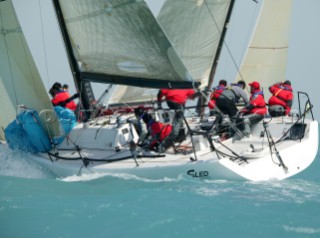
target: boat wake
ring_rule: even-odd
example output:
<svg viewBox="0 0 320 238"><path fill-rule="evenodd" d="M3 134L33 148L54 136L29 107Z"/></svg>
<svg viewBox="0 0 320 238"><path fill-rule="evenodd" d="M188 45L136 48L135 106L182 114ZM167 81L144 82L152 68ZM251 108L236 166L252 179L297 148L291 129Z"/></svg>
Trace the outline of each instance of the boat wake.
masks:
<svg viewBox="0 0 320 238"><path fill-rule="evenodd" d="M32 178L39 179L50 178L54 176L48 171L43 169L38 165L32 162L30 158L33 154L22 153L24 152L14 151L7 148L7 147L0 144L0 176L6 176L26 178Z"/></svg>
<svg viewBox="0 0 320 238"><path fill-rule="evenodd" d="M225 196L235 198L244 198L253 201L259 207L259 203L280 202L298 204L302 204L306 202L314 202L320 204L320 186L317 182L301 179L292 179L290 180L280 181L254 182L225 181L207 180L205 184L194 186L193 191L199 195L207 197L214 197Z"/></svg>
<svg viewBox="0 0 320 238"><path fill-rule="evenodd" d="M106 185L116 183L121 187L134 184L139 184L138 187L151 186L164 186L164 188L181 192L191 193L198 196L209 197L213 198L218 197L227 197L235 199L237 198L251 200L257 207L263 203L276 202L284 203L301 204L308 202L314 202L320 205L320 185L315 180L303 179L278 180L262 182L215 180L203 179L195 180L180 174L175 178L149 179L123 173L97 173L77 175L62 178L58 178L54 176L48 171L33 162L30 158L33 155L10 150L6 147L0 144L0 176L7 176L25 178L43 179L52 178L62 182L72 183L83 182L92 182Z"/></svg>
<svg viewBox="0 0 320 238"><path fill-rule="evenodd" d="M294 179L278 181L279 180L263 182L236 181L220 180L202 180L204 179L194 180L182 175L176 178L151 179L147 179L128 174L118 173L119 174L109 173L93 173L91 174L84 174L80 176L71 176L64 178L58 180L65 182L90 182L108 185L112 186L116 183L120 187L132 187L134 183L136 187L151 187L167 189L181 193L190 193L197 196L216 199L214 198L228 197L228 199L237 199L249 201L251 200L254 205L258 207L263 204L276 202L277 203L303 204L309 202L320 204L320 185L314 181L303 179Z"/></svg>
<svg viewBox="0 0 320 238"><path fill-rule="evenodd" d="M296 233L300 233L310 235L316 234L320 233L320 229L316 228L306 227L295 227L287 225L284 225L283 227L285 231L290 232Z"/></svg>
<svg viewBox="0 0 320 238"><path fill-rule="evenodd" d="M69 176L64 178L59 179L65 182L75 182L88 181L102 179L110 179L110 178L129 181L128 180L145 182L148 183L154 183L171 182L175 182L180 181L184 179L182 175L181 175L176 178L167 178L165 177L161 179L149 179L136 176L131 174L121 173L94 173L90 174L86 174Z"/></svg>

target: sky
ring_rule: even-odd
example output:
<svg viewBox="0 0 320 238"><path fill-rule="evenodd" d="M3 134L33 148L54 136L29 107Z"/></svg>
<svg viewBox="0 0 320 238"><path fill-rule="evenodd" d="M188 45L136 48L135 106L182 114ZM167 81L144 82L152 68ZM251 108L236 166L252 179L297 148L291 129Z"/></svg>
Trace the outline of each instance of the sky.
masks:
<svg viewBox="0 0 320 238"><path fill-rule="evenodd" d="M69 84L71 93L75 93L72 76L58 27L52 7L51 0L13 0L19 20L36 63L41 76L47 89L56 81ZM320 89L318 78L320 74L320 29L317 25L320 21L320 0L293 0L292 24L289 45L288 66L286 79L291 80L294 90L307 92L314 107L314 115L318 121L320 118L320 97L318 92ZM227 35L226 42L231 52L232 56L238 64L241 62L241 55L245 52L244 47L249 38L249 30L253 23L254 14L257 10L255 1L249 0L236 0L236 4L234 13L232 27ZM236 73L230 55L224 50L222 54L217 73L216 78L225 78L231 83ZM146 0L152 10L156 15L163 0ZM99 88L95 84L93 89L98 92L97 99L100 95Z"/></svg>

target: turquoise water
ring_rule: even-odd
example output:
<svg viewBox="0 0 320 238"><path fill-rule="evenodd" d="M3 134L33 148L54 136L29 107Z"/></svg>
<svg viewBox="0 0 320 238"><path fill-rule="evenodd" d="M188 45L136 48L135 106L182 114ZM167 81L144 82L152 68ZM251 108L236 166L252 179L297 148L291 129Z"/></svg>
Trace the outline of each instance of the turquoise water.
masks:
<svg viewBox="0 0 320 238"><path fill-rule="evenodd" d="M278 237L285 238L320 237L320 153L314 163L305 171L293 178L282 181L274 181L259 183L247 182L198 180L182 177L172 180L148 180L122 175L114 176L98 174L80 177L71 177L64 179L57 179L34 164L29 163L16 152L1 153L0 162L0 238L29 237L66 237L153 237L180 237L184 238L191 237Z"/></svg>

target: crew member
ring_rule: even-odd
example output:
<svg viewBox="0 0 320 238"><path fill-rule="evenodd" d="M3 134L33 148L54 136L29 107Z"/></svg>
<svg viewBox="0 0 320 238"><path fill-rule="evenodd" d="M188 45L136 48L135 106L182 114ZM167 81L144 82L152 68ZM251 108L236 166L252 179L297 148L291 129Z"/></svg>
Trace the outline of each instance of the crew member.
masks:
<svg viewBox="0 0 320 238"><path fill-rule="evenodd" d="M222 79L221 81L220 79L218 86L217 86L213 88L213 92L211 93L209 103L208 101L208 106L210 109L214 109L216 106L216 99L221 95L227 84L226 80Z"/></svg>
<svg viewBox="0 0 320 238"><path fill-rule="evenodd" d="M238 111L236 105L239 101L241 99L243 100L245 105L249 102L247 95L244 90L246 86L245 82L241 80L236 84L231 84L228 88L227 86L216 100L216 106L220 109L222 113L229 115L229 116L231 120L235 119L235 117Z"/></svg>
<svg viewBox="0 0 320 238"><path fill-rule="evenodd" d="M150 114L146 113L144 113L144 114L142 117L143 120L147 126L148 132L151 136L151 140L149 144L149 149L155 149L155 148L160 146L165 138L169 136L169 135L172 131L172 125L168 124L165 124L158 121L155 121ZM164 151L160 148L157 149L161 152L163 152Z"/></svg>
<svg viewBox="0 0 320 238"><path fill-rule="evenodd" d="M183 115L186 102L189 99L194 99L194 98L197 94L194 89L160 89L157 96L158 104L158 108L162 108L161 103L164 97L166 101L169 108L175 110L175 115L172 122L173 126L172 127L172 131L168 137L163 141L163 147L162 145L163 150L164 150L170 146L171 146L174 141L178 138L179 132L182 126L183 122Z"/></svg>
<svg viewBox="0 0 320 238"><path fill-rule="evenodd" d="M281 83L277 83L269 87L269 90L272 94L268 102L269 106L269 114L274 117L278 116L289 115L292 106L293 100L293 95L292 91L291 82L288 80L284 81L286 82Z"/></svg>
<svg viewBox="0 0 320 238"><path fill-rule="evenodd" d="M256 124L263 119L267 112L266 104L265 102L263 93L260 88L260 84L258 82L254 81L255 82L249 83L251 96L250 95L250 100L248 104L240 111L241 116L237 119L237 125L239 125L239 129L242 129L245 136L250 136L251 131L250 126L252 126Z"/></svg>
<svg viewBox="0 0 320 238"><path fill-rule="evenodd" d="M61 106L69 109L73 111L75 111L77 106L73 100L74 98L78 97L78 94L76 94L72 97L70 97L70 94L62 89L62 85L60 83L56 82L49 91L51 95L54 95L52 100L51 101L54 106Z"/></svg>

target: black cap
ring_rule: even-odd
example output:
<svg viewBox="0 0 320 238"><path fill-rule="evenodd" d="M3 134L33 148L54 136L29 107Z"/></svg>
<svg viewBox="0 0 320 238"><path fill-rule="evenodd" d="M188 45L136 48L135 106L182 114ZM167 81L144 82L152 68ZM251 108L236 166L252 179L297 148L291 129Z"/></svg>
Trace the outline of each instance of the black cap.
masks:
<svg viewBox="0 0 320 238"><path fill-rule="evenodd" d="M291 86L291 81L288 80L284 81L283 85L284 84L286 84Z"/></svg>
<svg viewBox="0 0 320 238"><path fill-rule="evenodd" d="M243 89L245 89L246 85L245 81L241 80L236 83L243 86Z"/></svg>
<svg viewBox="0 0 320 238"><path fill-rule="evenodd" d="M57 90L59 90L63 87L62 86L59 82L55 82L52 87L52 89Z"/></svg>

